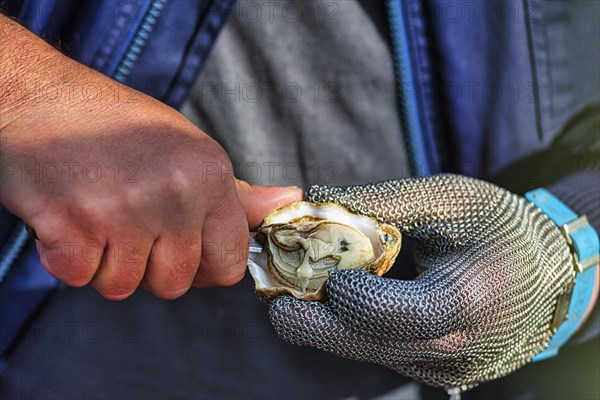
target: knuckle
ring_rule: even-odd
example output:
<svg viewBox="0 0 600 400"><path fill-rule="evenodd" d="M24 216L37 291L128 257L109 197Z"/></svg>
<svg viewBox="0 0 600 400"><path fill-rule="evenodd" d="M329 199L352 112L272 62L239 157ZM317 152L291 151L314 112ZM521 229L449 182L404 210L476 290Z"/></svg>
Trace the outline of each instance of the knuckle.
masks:
<svg viewBox="0 0 600 400"><path fill-rule="evenodd" d="M109 271L101 272L92 282L93 287L104 297L110 300L122 300L132 295L138 287L143 276L144 268L129 268L122 264L115 267L117 267L115 271Z"/></svg>
<svg viewBox="0 0 600 400"><path fill-rule="evenodd" d="M205 242L203 244L201 268L201 273L206 279L207 283L216 286L231 286L237 284L244 278L246 269L248 250L247 242L215 243Z"/></svg>
<svg viewBox="0 0 600 400"><path fill-rule="evenodd" d="M36 232L40 239L36 245L41 263L46 270L52 275L69 286L81 287L90 283L99 267L103 252L102 241L96 237L85 237L69 227L49 225L41 223L40 233Z"/></svg>
<svg viewBox="0 0 600 400"><path fill-rule="evenodd" d="M69 258L51 259L48 257L42 257L42 264L48 272L61 281L70 286L79 287L85 286L92 280L97 268L95 265L77 260L70 260Z"/></svg>
<svg viewBox="0 0 600 400"><path fill-rule="evenodd" d="M153 273L145 277L143 281L144 287L157 297L164 299L174 299L180 297L188 291L192 284L199 262L199 255L189 251L188 252L172 256L171 262L167 265L161 265L155 262L151 267Z"/></svg>
<svg viewBox="0 0 600 400"><path fill-rule="evenodd" d="M113 204L104 199L100 202L97 198L90 198L81 196L83 197L77 199L72 206L69 211L71 218L84 224L91 227L100 225L101 226L106 223L106 219L107 209L112 208Z"/></svg>
<svg viewBox="0 0 600 400"><path fill-rule="evenodd" d="M163 281L160 285L169 291L179 291L184 289L188 289L198 266L198 258L193 255L184 255L180 260L173 263L168 267L168 271L164 274Z"/></svg>
<svg viewBox="0 0 600 400"><path fill-rule="evenodd" d="M144 288L148 290L157 297L168 300L174 299L180 297L188 291L192 283L191 280L193 278L188 278L188 273L181 275L171 269L168 273L161 276L158 281L155 276L153 279L144 279L143 284Z"/></svg>
<svg viewBox="0 0 600 400"><path fill-rule="evenodd" d="M113 281L110 285L114 288L115 292L133 292L139 285L143 277L143 272L138 271L134 270L121 269L119 274Z"/></svg>
<svg viewBox="0 0 600 400"><path fill-rule="evenodd" d="M244 278L246 270L246 260L239 260L221 267L225 273L222 277L220 281L221 281L222 286L232 286L240 282Z"/></svg>
<svg viewBox="0 0 600 400"><path fill-rule="evenodd" d="M175 204L184 205L188 202L189 197L193 195L196 185L196 183L193 178L189 173L189 172L182 168L174 168L171 173L168 180L165 185L166 186L166 190L169 195L175 202Z"/></svg>

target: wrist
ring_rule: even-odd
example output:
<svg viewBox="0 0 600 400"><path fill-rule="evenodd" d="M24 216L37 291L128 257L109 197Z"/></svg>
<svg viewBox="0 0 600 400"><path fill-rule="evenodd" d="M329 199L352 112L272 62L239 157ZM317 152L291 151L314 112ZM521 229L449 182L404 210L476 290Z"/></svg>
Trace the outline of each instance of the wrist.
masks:
<svg viewBox="0 0 600 400"><path fill-rule="evenodd" d="M555 356L560 348L569 340L583 323L594 304L597 291L597 286L599 241L597 233L584 216L579 216L556 197L544 189L537 189L527 193L525 197L534 204L558 226L571 250L575 277L575 283L564 289L558 297L556 309L551 328L553 332L553 337L548 347L532 359L536 361Z"/></svg>
<svg viewBox="0 0 600 400"><path fill-rule="evenodd" d="M134 119L145 108L137 107L135 113L130 110L131 103L140 103L142 98L148 105L152 101L139 93L64 55L59 51L11 19L0 15L0 53L8 56L0 57L0 131L4 143L9 144L26 135L35 135L36 140L41 139L42 134L49 136L76 128L81 131L87 130L86 124L106 125L118 118L121 122Z"/></svg>
<svg viewBox="0 0 600 400"><path fill-rule="evenodd" d="M4 55L0 60L0 112L2 116L0 130L4 132L28 109L33 105L42 103L39 98L41 86L54 84L57 79L64 75L61 69L63 55L15 21L0 14L0 53Z"/></svg>

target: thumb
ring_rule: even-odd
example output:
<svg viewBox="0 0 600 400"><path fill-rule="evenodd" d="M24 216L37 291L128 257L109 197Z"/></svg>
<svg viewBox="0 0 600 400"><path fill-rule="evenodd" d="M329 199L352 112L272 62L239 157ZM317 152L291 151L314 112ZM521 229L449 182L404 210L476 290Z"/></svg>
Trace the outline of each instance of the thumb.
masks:
<svg viewBox="0 0 600 400"><path fill-rule="evenodd" d="M236 180L237 193L245 212L250 230L254 230L258 228L267 215L276 209L293 202L303 200L304 194L303 190L295 186L289 187L265 186L251 185L243 180Z"/></svg>

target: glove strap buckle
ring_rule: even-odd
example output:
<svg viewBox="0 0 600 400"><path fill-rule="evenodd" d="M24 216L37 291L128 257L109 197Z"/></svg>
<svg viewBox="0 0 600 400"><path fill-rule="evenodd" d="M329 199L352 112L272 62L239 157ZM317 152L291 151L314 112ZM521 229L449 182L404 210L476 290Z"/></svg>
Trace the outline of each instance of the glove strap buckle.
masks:
<svg viewBox="0 0 600 400"><path fill-rule="evenodd" d="M576 270L579 273L597 264L600 259L600 255L597 250L598 244L598 237L587 219L586 215L583 215L571 222L563 225L560 229L565 236L573 254L575 260ZM596 250L594 248L595 244Z"/></svg>
<svg viewBox="0 0 600 400"><path fill-rule="evenodd" d="M585 216L579 216L546 189L541 188L526 193L525 198L534 204L558 226L565 237L573 255L575 275L575 283L566 289L560 296L552 324L552 328L555 332L549 345L540 353L533 357L532 361L537 361L556 356L559 350L574 334L582 322L594 293L594 287L596 276L596 268L589 268L598 264L600 242L596 232Z"/></svg>

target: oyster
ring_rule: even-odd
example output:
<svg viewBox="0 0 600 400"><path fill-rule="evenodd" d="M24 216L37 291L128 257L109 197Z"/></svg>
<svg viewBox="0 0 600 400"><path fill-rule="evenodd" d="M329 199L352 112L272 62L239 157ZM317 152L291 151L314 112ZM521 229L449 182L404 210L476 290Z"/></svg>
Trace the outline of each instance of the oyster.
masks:
<svg viewBox="0 0 600 400"><path fill-rule="evenodd" d="M248 263L249 269L255 281L256 290L262 294L271 297L287 293L304 300L321 300L324 296L324 284L332 269L359 269L382 275L390 269L401 247L401 234L394 226L377 222L371 218L352 213L344 208L332 203L318 204L306 202L297 202L278 210L266 217L255 236L263 251L251 252Z"/></svg>

